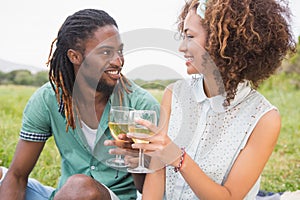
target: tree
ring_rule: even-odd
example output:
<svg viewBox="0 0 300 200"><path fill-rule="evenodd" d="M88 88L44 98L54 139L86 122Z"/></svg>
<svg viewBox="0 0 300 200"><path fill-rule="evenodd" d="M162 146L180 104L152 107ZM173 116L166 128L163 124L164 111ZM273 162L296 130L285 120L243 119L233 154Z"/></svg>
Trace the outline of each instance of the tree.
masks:
<svg viewBox="0 0 300 200"><path fill-rule="evenodd" d="M32 75L30 71L26 70L17 70L17 72L15 74L14 78L13 83L19 85L32 85L34 81L34 77Z"/></svg>
<svg viewBox="0 0 300 200"><path fill-rule="evenodd" d="M6 74L4 72L0 71L0 84L1 84L5 83L6 79Z"/></svg>
<svg viewBox="0 0 300 200"><path fill-rule="evenodd" d="M36 75L35 73L33 85L36 86L40 86L47 82L49 80L48 77L48 72L46 71L41 71L40 73L39 71Z"/></svg>

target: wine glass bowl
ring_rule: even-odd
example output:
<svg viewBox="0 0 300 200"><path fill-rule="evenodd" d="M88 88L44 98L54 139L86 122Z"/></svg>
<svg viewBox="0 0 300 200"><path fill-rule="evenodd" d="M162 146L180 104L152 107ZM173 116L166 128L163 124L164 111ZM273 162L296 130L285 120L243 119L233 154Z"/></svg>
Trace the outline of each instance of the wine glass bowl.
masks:
<svg viewBox="0 0 300 200"><path fill-rule="evenodd" d="M133 137L132 139L134 143L148 143L148 141L141 139L134 138L134 136L141 138L146 138L150 137L155 134L154 133L146 127L136 122L137 119L141 119L146 120L150 122L155 125L157 124L157 116L155 111L151 110L133 110L135 111L130 111L129 116L128 128L129 132ZM145 166L145 160L144 156L143 149L139 149L139 162L137 167L135 168L127 168L128 172L133 173L150 173L155 172Z"/></svg>
<svg viewBox="0 0 300 200"><path fill-rule="evenodd" d="M127 134L128 132L128 126L129 114L133 109L129 107L116 106L112 106L110 110L109 118L109 122L108 125L112 136L115 140L122 141L117 137L121 134ZM115 156L117 157L106 160L106 164L109 166L117 168L123 168L129 166L127 165L126 165L124 160L121 155L117 155Z"/></svg>
<svg viewBox="0 0 300 200"><path fill-rule="evenodd" d="M131 133L133 137L134 136L141 138L145 138L149 137L154 134L154 133L147 129L143 127L137 128L133 128L129 126L129 133ZM147 141L142 139L132 138L133 142L136 143L150 143Z"/></svg>

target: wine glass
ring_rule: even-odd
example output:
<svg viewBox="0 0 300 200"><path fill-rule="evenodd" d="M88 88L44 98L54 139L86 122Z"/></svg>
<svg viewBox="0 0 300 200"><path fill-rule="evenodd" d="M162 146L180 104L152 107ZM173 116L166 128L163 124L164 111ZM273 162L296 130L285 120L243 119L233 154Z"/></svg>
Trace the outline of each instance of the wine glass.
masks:
<svg viewBox="0 0 300 200"><path fill-rule="evenodd" d="M151 136L155 134L154 133L144 126L137 123L135 119L141 119L146 120L151 122L151 123L156 125L157 121L157 116L155 111L151 110L133 110L135 111L130 111L129 116L129 121L128 125L129 133L133 135L133 136L137 136L146 138ZM135 168L128 168L127 171L131 173L153 173L154 171L145 167L145 162L143 149L139 149L139 157L138 166ZM133 142L136 143L147 143L149 142L144 140L132 138Z"/></svg>
<svg viewBox="0 0 300 200"><path fill-rule="evenodd" d="M128 132L128 128L129 112L135 109L133 109L129 107L117 106L112 106L110 110L109 121L108 125L110 130L111 134L115 140L120 140L118 137L119 134L127 134ZM116 154L115 158L110 159L106 160L106 164L109 166L119 168L123 168L129 166L127 165L126 165L124 160L121 155Z"/></svg>

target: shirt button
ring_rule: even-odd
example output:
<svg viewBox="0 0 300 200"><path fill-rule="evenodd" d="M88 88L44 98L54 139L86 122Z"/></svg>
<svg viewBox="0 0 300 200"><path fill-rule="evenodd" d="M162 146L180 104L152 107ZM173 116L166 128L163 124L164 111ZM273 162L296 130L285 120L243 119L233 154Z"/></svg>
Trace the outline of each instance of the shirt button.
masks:
<svg viewBox="0 0 300 200"><path fill-rule="evenodd" d="M95 166L91 166L91 168L90 166L91 170L95 170Z"/></svg>

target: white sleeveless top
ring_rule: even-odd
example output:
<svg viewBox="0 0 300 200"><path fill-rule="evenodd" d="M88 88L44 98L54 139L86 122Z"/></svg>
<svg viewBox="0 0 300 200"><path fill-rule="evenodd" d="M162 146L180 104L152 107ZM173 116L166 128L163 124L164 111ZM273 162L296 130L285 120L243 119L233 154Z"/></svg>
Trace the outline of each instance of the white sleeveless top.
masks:
<svg viewBox="0 0 300 200"><path fill-rule="evenodd" d="M175 143L180 147L185 147L187 153L213 181L220 184L224 183L231 168L240 150L244 148L250 135L260 118L267 112L276 108L272 105L260 94L251 88L248 82L238 84L237 94L230 106L225 109L222 105L226 97L220 96L209 98L205 95L203 87L203 78L201 78L177 81L174 85L173 90L171 111L168 134ZM189 186L182 177L180 173L174 173L173 167L166 167L166 188L165 199L172 200L187 200L198 199ZM244 199L249 199L254 200L259 189L260 177Z"/></svg>

